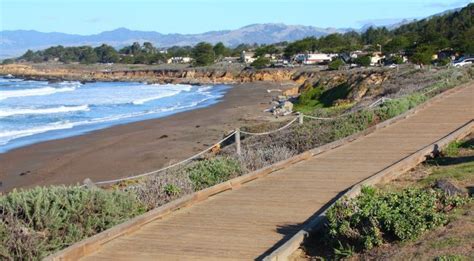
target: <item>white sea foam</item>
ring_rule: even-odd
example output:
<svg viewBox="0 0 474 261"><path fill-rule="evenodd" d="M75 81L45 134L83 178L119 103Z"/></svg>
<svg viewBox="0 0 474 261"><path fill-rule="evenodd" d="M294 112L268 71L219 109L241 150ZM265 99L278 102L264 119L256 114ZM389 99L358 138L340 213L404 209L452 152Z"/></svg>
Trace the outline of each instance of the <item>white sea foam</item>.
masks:
<svg viewBox="0 0 474 261"><path fill-rule="evenodd" d="M180 91L172 91L174 92L170 92L162 93L162 94L150 97L139 99L132 101L132 104L137 105L141 105L148 102L159 99L176 95L180 93Z"/></svg>
<svg viewBox="0 0 474 261"><path fill-rule="evenodd" d="M220 98L222 94L213 92L212 86L172 85L148 85L128 86L108 84L87 84L82 87L80 82L63 82L59 83L37 82L4 82L0 79L0 100L12 98L4 101L0 101L0 152L3 152L2 145L9 149L15 147L15 140L24 138L24 142L18 142L19 146L26 143L52 139L57 135L61 137L93 130L141 119L147 119L199 107L207 101ZM51 95L59 92L68 92L56 97ZM32 99L28 96L38 96L43 95L45 96ZM21 115L34 115L27 118ZM167 99L158 100L167 97Z"/></svg>
<svg viewBox="0 0 474 261"><path fill-rule="evenodd" d="M73 91L77 88L75 87L54 88L52 87L45 87L43 88L27 89L0 91L0 100L11 98L19 97L36 96L50 95L56 93L64 92Z"/></svg>
<svg viewBox="0 0 474 261"><path fill-rule="evenodd" d="M39 114L46 114L65 113L70 112L85 111L89 111L89 106L87 105L82 105L78 106L63 106L48 108L29 108L7 109L0 109L0 118L2 117L6 117L18 115Z"/></svg>
<svg viewBox="0 0 474 261"><path fill-rule="evenodd" d="M162 93L158 95L139 99L132 101L132 104L137 105L141 105L148 102L155 100L164 98L174 96L182 92L189 91L193 88L192 87L191 85L168 85L165 87L159 85L157 86L161 86L157 88L163 88Z"/></svg>
<svg viewBox="0 0 474 261"><path fill-rule="evenodd" d="M24 130L16 130L6 131L0 132L0 145L4 145L8 143L9 141L20 138L33 135L42 133L53 130L68 129L74 127L74 124L71 123L66 121L62 121L42 126L40 126Z"/></svg>

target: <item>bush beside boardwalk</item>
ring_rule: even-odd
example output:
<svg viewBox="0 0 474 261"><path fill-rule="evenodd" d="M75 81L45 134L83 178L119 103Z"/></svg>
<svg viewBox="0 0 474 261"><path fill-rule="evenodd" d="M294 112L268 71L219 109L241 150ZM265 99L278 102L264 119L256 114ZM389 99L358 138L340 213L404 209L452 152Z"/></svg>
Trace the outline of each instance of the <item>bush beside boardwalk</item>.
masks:
<svg viewBox="0 0 474 261"><path fill-rule="evenodd" d="M121 223L137 215L144 213L146 209L142 203L133 194L115 190L86 189L81 187L73 187L56 186L52 187L38 187L28 190L14 191L0 198L0 255L1 259L28 260L40 259L47 255L64 248L74 243L103 231L113 226Z"/></svg>
<svg viewBox="0 0 474 261"><path fill-rule="evenodd" d="M353 260L375 260L382 259L411 260L415 259L438 260L471 260L474 255L472 248L474 228L472 223L474 202L472 198L474 181L474 163L471 159L474 155L474 135L472 134L462 141L453 142L443 149L439 157L431 159L393 181L375 188L369 187L364 188L360 196L350 200L341 199L327 212L328 221L324 229L308 240L304 247L306 253L295 259L312 259L323 258L334 259L349 258ZM450 184L449 190L439 184ZM457 194L453 194L454 188Z"/></svg>
<svg viewBox="0 0 474 261"><path fill-rule="evenodd" d="M463 75L442 77L422 91L435 90L428 94L415 91L392 100L375 109L365 109L346 114L332 121L307 121L302 125L295 125L287 130L266 136L246 137L242 142L242 156L236 156L234 146L224 147L219 155L194 161L190 165L171 169L164 173L137 180L120 183L107 190L90 190L79 187L54 187L15 191L1 197L0 204L2 245L0 254L6 258L18 259L25 256L37 259L70 245L86 237L93 235L155 207L160 206L172 200L197 190L205 188L239 175L277 162L293 155L352 134L382 121L400 114L418 105L440 91L462 83L472 78L469 70ZM321 107L317 106L308 111L313 115L337 116L346 111L350 112L351 106L339 106ZM322 95L309 97L320 102Z"/></svg>

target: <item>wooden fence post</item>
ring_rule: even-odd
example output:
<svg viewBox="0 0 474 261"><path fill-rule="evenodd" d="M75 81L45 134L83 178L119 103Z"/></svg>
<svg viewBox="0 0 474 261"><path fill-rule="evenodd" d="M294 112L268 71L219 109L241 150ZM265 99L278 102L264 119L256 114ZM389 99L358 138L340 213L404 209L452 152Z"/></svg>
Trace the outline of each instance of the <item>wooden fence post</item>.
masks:
<svg viewBox="0 0 474 261"><path fill-rule="evenodd" d="M299 117L298 115L299 119L299 123L301 126L304 122L304 117L303 113L300 112Z"/></svg>
<svg viewBox="0 0 474 261"><path fill-rule="evenodd" d="M240 130L238 127L235 131L235 137L236 149L237 155L241 156L241 143L240 134Z"/></svg>
<svg viewBox="0 0 474 261"><path fill-rule="evenodd" d="M98 188L95 184L90 178L86 178L83 182L84 185L89 189L96 189Z"/></svg>

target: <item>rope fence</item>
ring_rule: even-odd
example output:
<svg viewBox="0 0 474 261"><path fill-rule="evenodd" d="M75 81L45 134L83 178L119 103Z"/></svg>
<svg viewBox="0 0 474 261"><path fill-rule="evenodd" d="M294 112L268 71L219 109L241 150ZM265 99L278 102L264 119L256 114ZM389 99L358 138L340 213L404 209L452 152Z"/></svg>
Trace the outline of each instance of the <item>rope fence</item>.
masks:
<svg viewBox="0 0 474 261"><path fill-rule="evenodd" d="M102 185L113 184L118 182L130 180L139 178L159 173L172 168L186 163L208 152L222 143L228 140L233 137L236 145L236 153L241 156L241 134L253 136L257 136L268 135L278 132L290 127L294 123L297 121L301 126L304 122L304 118L315 120L334 120L345 116L351 114L355 113L366 108L371 109L384 103L387 101L391 100L390 98L382 97L372 103L366 107L361 107L355 111L351 111L332 117L319 117L307 115L300 113L286 124L283 126L274 130L263 132L255 132L243 131L238 128L229 134L224 138L214 144L210 146L206 149L190 157L178 162L168 166L159 169L136 175L127 177L110 180L95 182L93 182L88 179L88 184L85 184L85 186L96 185ZM422 94L426 94L432 92L439 88L434 88Z"/></svg>
<svg viewBox="0 0 474 261"><path fill-rule="evenodd" d="M180 165L192 160L204 154L219 145L223 142L233 137L236 132L234 131L228 135L224 138L213 145L202 151L186 159L160 169L144 173L141 174L128 177L110 180L104 181L96 182L93 184L100 185L104 185L129 180L143 177L155 174Z"/></svg>
<svg viewBox="0 0 474 261"><path fill-rule="evenodd" d="M299 117L295 117L294 119L289 122L285 125L277 129L270 131L258 133L244 131L240 130L240 133L250 135L256 136L267 135L278 132L289 127L290 126L299 119Z"/></svg>

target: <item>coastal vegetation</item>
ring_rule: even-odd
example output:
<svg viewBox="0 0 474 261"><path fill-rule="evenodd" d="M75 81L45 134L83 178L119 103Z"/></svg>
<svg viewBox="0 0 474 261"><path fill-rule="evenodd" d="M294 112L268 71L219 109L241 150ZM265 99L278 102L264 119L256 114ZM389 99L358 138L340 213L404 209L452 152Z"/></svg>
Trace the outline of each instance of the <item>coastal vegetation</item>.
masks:
<svg viewBox="0 0 474 261"><path fill-rule="evenodd" d="M335 256L344 257L344 253L348 250L358 252L368 250L389 242L414 240L427 231L446 224L448 220L447 212L453 209L464 205L468 202L467 198L460 196L451 196L441 191L415 188L408 188L394 192L385 192L369 187L365 187L359 196L353 199L342 199L327 211L327 228L328 244L333 246Z"/></svg>
<svg viewBox="0 0 474 261"><path fill-rule="evenodd" d="M228 180L241 174L241 167L238 161L228 157L216 157L216 158L199 161L186 168L186 170L193 185L194 190L197 191L223 182Z"/></svg>
<svg viewBox="0 0 474 261"><path fill-rule="evenodd" d="M0 258L7 260L38 260L67 246L105 230L144 212L146 208L133 194L115 190L87 189L80 187L51 186L53 187L38 187L26 190L15 190L0 197Z"/></svg>

